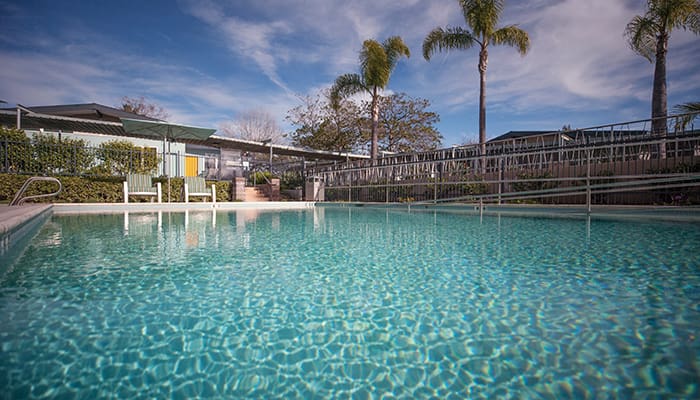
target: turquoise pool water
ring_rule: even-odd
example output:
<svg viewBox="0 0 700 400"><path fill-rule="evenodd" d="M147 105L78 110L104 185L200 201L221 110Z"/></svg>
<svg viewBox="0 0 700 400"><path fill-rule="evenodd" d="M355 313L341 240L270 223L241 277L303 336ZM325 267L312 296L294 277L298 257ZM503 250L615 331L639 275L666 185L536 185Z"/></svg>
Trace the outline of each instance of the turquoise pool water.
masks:
<svg viewBox="0 0 700 400"><path fill-rule="evenodd" d="M358 398L699 398L700 389L700 227L696 224L649 223L496 217L349 208L318 208L306 211L260 212L251 211L110 215L52 216L13 264L0 267L0 398Z"/></svg>

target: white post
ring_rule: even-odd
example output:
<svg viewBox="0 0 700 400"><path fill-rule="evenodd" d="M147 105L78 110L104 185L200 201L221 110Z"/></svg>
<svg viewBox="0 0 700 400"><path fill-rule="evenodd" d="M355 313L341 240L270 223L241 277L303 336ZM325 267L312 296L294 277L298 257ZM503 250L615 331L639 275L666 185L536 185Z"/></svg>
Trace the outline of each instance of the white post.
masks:
<svg viewBox="0 0 700 400"><path fill-rule="evenodd" d="M591 210L591 190L590 186L591 168L591 151L589 148L586 153L587 157L587 161L586 184L586 203L587 213L590 214Z"/></svg>
<svg viewBox="0 0 700 400"><path fill-rule="evenodd" d="M184 183L184 191L185 203L188 203L189 201L189 191L188 184L186 183Z"/></svg>
<svg viewBox="0 0 700 400"><path fill-rule="evenodd" d="M162 192L161 183L159 182L156 183L157 191L157 197L158 203L161 203L162 201Z"/></svg>
<svg viewBox="0 0 700 400"><path fill-rule="evenodd" d="M123 183L123 187L124 203L127 204L128 202L128 185L127 181L124 181Z"/></svg>
<svg viewBox="0 0 700 400"><path fill-rule="evenodd" d="M212 194L212 203L216 203L216 191L215 184L212 184L211 188Z"/></svg>

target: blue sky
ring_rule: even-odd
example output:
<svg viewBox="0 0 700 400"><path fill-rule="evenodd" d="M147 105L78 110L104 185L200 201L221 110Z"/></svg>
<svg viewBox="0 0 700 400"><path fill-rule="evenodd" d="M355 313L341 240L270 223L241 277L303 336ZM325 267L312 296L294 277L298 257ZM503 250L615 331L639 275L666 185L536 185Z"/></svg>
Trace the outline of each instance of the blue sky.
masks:
<svg viewBox="0 0 700 400"><path fill-rule="evenodd" d="M143 96L167 109L173 122L217 128L249 110L267 110L285 131L293 129L284 121L288 110L300 104L299 96L312 95L331 84L339 74L358 71L358 53L364 40L400 35L411 49L412 57L399 63L388 86L388 92L401 92L428 99L442 120L437 126L444 137L444 147L478 140L478 49L435 55L429 63L422 58L421 43L428 32L437 26L465 26L457 0L332 0L130 1L0 1L0 99L28 106L93 102L116 106L123 96ZM578 128L649 117L653 65L629 49L622 32L634 15L643 13L646 0L507 0L500 25L517 24L530 33L532 48L524 58L510 47L492 47L487 75L487 138L492 138L510 130L556 130L566 124ZM668 62L669 105L700 100L700 38L682 30L672 33Z"/></svg>

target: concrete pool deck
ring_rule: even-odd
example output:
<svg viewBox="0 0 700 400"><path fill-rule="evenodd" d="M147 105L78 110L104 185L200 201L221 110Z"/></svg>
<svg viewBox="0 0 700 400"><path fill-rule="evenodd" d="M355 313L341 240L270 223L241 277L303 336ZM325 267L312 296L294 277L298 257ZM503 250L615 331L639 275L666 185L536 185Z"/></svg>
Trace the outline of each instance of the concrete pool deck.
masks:
<svg viewBox="0 0 700 400"><path fill-rule="evenodd" d="M31 220L35 217L45 212L47 212L52 208L52 204L39 204L35 205L17 206L0 205L0 236L7 234L15 228Z"/></svg>

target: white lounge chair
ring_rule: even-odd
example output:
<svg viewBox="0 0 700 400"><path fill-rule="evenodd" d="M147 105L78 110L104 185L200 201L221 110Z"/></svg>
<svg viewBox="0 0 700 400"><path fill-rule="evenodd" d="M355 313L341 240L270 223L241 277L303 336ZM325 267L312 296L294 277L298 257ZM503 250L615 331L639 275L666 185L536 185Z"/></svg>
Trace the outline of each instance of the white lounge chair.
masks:
<svg viewBox="0 0 700 400"><path fill-rule="evenodd" d="M212 203L216 203L216 189L214 184L211 185L211 189L207 191L206 184L204 178L200 177L184 177L184 187L183 185L185 203L189 203L189 197L207 197L211 198Z"/></svg>
<svg viewBox="0 0 700 400"><path fill-rule="evenodd" d="M161 203L162 196L161 183L157 182L155 186L153 186L151 176L139 174L128 174L125 181L123 183L124 199L124 203L128 203L129 196L147 196L152 197L150 201L153 201L153 197L157 198L157 202Z"/></svg>

